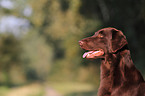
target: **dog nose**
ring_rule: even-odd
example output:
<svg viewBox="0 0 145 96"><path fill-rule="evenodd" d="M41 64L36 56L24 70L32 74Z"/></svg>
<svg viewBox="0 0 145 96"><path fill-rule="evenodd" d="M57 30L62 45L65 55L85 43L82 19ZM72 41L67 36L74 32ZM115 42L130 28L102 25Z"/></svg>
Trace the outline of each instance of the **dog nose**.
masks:
<svg viewBox="0 0 145 96"><path fill-rule="evenodd" d="M79 41L79 44L82 45L83 45L84 42L83 41Z"/></svg>

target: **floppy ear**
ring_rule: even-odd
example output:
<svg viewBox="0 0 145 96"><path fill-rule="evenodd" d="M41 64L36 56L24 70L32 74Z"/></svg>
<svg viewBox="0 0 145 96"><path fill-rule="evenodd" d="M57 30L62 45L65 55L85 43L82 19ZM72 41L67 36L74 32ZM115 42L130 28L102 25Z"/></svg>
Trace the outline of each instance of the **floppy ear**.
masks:
<svg viewBox="0 0 145 96"><path fill-rule="evenodd" d="M114 28L113 30L112 28L112 40L111 41L112 45L111 43L112 47L112 52L114 53L118 50L122 48L123 48L123 45L124 47L127 43L128 45L128 43L125 36L121 31Z"/></svg>

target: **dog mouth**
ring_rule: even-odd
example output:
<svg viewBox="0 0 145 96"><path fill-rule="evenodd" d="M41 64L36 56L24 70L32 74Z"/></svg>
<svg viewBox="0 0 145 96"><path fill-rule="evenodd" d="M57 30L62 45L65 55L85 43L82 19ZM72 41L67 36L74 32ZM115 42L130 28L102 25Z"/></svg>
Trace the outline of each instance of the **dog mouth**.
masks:
<svg viewBox="0 0 145 96"><path fill-rule="evenodd" d="M104 53L103 49L100 49L96 51L90 51L86 52L83 54L83 58L96 58L101 56L105 54Z"/></svg>

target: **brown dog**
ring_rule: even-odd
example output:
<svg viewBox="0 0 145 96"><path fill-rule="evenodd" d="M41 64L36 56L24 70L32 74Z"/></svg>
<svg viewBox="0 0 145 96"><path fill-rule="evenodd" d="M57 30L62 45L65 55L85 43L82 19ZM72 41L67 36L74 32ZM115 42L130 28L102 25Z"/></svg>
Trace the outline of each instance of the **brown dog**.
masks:
<svg viewBox="0 0 145 96"><path fill-rule="evenodd" d="M93 36L83 39L80 41L79 42L81 48L90 51L85 53L84 52L83 58L94 59L101 58L102 62L101 67L101 79L100 86L98 92L98 96L145 96L145 82L142 76L138 70L135 67L131 58L129 49L128 48L128 43L126 39L126 38L121 31L114 28L104 28L95 33Z"/></svg>

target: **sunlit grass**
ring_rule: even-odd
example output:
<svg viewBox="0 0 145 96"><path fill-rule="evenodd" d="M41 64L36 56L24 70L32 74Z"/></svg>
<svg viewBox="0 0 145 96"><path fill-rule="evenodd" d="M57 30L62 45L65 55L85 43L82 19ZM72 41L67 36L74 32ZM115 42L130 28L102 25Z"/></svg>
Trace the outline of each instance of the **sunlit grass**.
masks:
<svg viewBox="0 0 145 96"><path fill-rule="evenodd" d="M7 92L8 93L9 92L9 88L5 86L0 86L0 96L5 96Z"/></svg>
<svg viewBox="0 0 145 96"><path fill-rule="evenodd" d="M87 92L94 91L96 88L91 84L83 83L69 82L59 82L61 83L58 82L56 83L49 83L50 87L51 86L56 90L63 95L69 94L72 93Z"/></svg>
<svg viewBox="0 0 145 96"><path fill-rule="evenodd" d="M91 93L95 91L96 92L94 85L85 83L69 82L51 82L42 84L38 83L35 83L22 86L14 87L10 88L3 86L0 87L0 96L50 96L47 94L52 91L61 96L93 96L95 95L72 95L75 94L81 94L86 92L86 94L90 93L88 92L92 92Z"/></svg>
<svg viewBox="0 0 145 96"><path fill-rule="evenodd" d="M6 87L0 87L0 96L44 96L44 93L42 85L41 85L37 83L33 84L22 86L10 88Z"/></svg>

